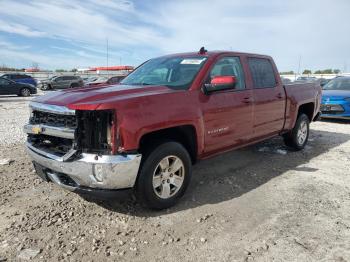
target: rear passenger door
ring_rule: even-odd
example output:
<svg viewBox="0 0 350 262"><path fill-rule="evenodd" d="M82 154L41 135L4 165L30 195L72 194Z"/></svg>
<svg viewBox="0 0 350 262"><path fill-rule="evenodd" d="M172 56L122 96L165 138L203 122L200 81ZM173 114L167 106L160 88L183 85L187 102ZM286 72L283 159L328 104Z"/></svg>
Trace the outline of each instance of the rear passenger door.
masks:
<svg viewBox="0 0 350 262"><path fill-rule="evenodd" d="M248 57L248 66L250 70L252 82L254 106L253 129L253 138L259 138L266 137L280 132L283 127L285 115L285 94L282 83L279 83L275 76L276 68L269 58Z"/></svg>

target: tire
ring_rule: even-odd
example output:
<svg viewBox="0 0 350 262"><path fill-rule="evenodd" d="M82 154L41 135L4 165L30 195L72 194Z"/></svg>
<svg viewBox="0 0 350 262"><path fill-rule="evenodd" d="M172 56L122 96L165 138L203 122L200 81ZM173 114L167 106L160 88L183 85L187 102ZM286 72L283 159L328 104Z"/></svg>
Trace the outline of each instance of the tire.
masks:
<svg viewBox="0 0 350 262"><path fill-rule="evenodd" d="M41 90L46 91L50 89L51 89L49 85L43 85L41 89Z"/></svg>
<svg viewBox="0 0 350 262"><path fill-rule="evenodd" d="M163 142L148 152L150 153L145 153L138 176L135 189L137 200L146 207L159 210L171 207L177 203L179 199L183 196L191 180L192 166L191 159L187 151L180 143L174 142ZM172 168L178 169L174 172Z"/></svg>
<svg viewBox="0 0 350 262"><path fill-rule="evenodd" d="M284 135L284 141L287 146L292 148L298 151L303 149L307 143L309 135L309 129L310 121L306 114L300 114L297 120L293 129L288 133Z"/></svg>
<svg viewBox="0 0 350 262"><path fill-rule="evenodd" d="M20 92L20 96L27 97L31 95L30 89L26 88L22 88Z"/></svg>
<svg viewBox="0 0 350 262"><path fill-rule="evenodd" d="M70 88L74 88L79 87L79 85L75 83L74 83L70 85Z"/></svg>

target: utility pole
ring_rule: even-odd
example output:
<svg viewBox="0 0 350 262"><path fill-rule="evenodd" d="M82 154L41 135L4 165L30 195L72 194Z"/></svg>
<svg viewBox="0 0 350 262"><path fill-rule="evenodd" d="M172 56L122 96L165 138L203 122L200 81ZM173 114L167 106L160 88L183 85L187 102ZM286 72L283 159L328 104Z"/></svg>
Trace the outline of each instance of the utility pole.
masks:
<svg viewBox="0 0 350 262"><path fill-rule="evenodd" d="M298 69L298 75L300 75L301 59L301 55L299 56Z"/></svg>
<svg viewBox="0 0 350 262"><path fill-rule="evenodd" d="M108 37L106 40L106 56L107 70L107 77L109 77L109 72L108 68L109 64L109 50L108 41Z"/></svg>

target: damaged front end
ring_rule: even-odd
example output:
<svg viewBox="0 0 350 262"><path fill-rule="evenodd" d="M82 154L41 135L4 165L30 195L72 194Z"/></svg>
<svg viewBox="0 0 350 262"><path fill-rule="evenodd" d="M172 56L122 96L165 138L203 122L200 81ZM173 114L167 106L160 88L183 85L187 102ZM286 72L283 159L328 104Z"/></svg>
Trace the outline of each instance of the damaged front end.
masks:
<svg viewBox="0 0 350 262"><path fill-rule="evenodd" d="M29 135L26 144L28 152L32 159L39 176L48 181L51 181L71 191L79 191L79 189L97 190L106 189L110 190L130 188L134 186L136 179L141 159L141 155L137 154L129 155L118 155L114 154L114 149L118 142L115 135L116 125L116 118L114 110L71 110L63 106L49 105L35 102L31 102L31 116L28 124L24 126L24 131Z"/></svg>

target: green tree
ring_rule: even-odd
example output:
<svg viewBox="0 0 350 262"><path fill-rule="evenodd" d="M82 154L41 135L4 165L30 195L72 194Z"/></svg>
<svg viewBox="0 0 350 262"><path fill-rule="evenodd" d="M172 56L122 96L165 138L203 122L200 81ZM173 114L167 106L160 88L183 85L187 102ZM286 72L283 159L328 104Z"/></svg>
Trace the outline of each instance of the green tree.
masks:
<svg viewBox="0 0 350 262"><path fill-rule="evenodd" d="M336 74L342 73L341 72L341 70L337 69L335 69L332 71Z"/></svg>
<svg viewBox="0 0 350 262"><path fill-rule="evenodd" d="M325 69L323 70L318 70L313 73L317 74L333 74L334 73L332 69Z"/></svg>
<svg viewBox="0 0 350 262"><path fill-rule="evenodd" d="M66 70L62 69L56 69L55 72L66 72Z"/></svg>
<svg viewBox="0 0 350 262"><path fill-rule="evenodd" d="M323 74L332 74L333 72L333 70L331 69L325 69L324 71L323 69Z"/></svg>
<svg viewBox="0 0 350 262"><path fill-rule="evenodd" d="M307 75L312 73L312 71L308 69L305 69L302 74L303 74Z"/></svg>
<svg viewBox="0 0 350 262"><path fill-rule="evenodd" d="M280 72L280 75L293 75L294 73L294 71L288 71L284 72Z"/></svg>

